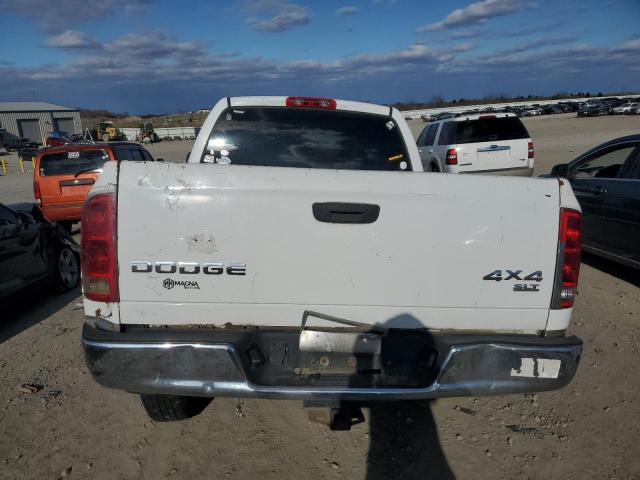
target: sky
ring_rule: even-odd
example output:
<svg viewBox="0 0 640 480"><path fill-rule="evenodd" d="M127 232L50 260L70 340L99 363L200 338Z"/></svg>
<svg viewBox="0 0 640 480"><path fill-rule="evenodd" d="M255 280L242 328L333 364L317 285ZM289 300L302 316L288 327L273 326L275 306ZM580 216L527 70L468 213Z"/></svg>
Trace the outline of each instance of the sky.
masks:
<svg viewBox="0 0 640 480"><path fill-rule="evenodd" d="M640 91L640 0L486 0L476 1L378 0L231 0L225 1L117 0L0 0L0 101L45 101L81 108L101 108L134 114L165 113L210 108L220 97L243 95L304 95L387 103L482 97L493 95L547 95L561 92Z"/></svg>

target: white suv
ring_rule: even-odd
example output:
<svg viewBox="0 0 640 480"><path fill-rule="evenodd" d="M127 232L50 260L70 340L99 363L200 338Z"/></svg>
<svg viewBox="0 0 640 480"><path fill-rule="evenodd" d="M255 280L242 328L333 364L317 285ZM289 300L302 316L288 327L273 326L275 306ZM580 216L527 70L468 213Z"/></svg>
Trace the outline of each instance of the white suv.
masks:
<svg viewBox="0 0 640 480"><path fill-rule="evenodd" d="M510 175L532 176L534 164L534 154L533 143L527 130L518 117L511 113L466 115L441 120L427 125L418 138L417 145L425 171L455 173L480 173Z"/></svg>

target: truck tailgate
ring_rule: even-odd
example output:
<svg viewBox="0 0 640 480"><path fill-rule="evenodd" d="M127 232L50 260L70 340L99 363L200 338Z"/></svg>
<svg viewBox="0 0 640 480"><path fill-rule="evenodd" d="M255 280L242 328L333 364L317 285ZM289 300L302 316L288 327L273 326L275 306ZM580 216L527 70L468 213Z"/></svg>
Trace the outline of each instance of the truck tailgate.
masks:
<svg viewBox="0 0 640 480"><path fill-rule="evenodd" d="M216 165L122 162L119 170L117 231L121 322L144 324L233 324L299 326L305 309L364 323L403 328L427 327L440 329L533 331L545 329L552 292L558 234L559 190L557 180L458 176L454 175ZM314 204L329 203L379 205L379 217L368 223L334 223L340 215L321 222L314 213ZM348 222L359 211L343 212ZM517 289L515 285L528 285L530 289Z"/></svg>

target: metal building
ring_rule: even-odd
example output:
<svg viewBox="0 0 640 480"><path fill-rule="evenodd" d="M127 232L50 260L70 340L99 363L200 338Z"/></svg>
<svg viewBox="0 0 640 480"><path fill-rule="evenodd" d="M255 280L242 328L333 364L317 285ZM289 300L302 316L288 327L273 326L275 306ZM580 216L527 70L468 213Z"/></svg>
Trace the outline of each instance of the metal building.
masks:
<svg viewBox="0 0 640 480"><path fill-rule="evenodd" d="M0 132L4 135L10 135L28 138L39 143L43 143L52 131L57 131L76 133L83 133L79 110L44 102L0 102Z"/></svg>

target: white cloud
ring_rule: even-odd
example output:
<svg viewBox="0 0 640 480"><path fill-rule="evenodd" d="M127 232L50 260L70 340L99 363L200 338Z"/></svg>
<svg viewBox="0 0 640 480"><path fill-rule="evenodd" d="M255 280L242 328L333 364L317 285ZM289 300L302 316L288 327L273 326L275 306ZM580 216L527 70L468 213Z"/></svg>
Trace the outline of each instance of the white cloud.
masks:
<svg viewBox="0 0 640 480"><path fill-rule="evenodd" d="M180 42L173 39L160 32L152 32L144 34L128 34L112 42L105 44L104 48L107 53L113 56L130 57L148 61L166 58L184 59L205 54L201 45L193 42Z"/></svg>
<svg viewBox="0 0 640 480"><path fill-rule="evenodd" d="M345 16L352 15L357 13L359 9L357 7L353 6L344 6L340 8L334 13L338 16Z"/></svg>
<svg viewBox="0 0 640 480"><path fill-rule="evenodd" d="M305 25L310 23L311 17L308 10L305 6L284 0L245 0L242 5L245 11L249 12L251 15L247 22L251 29L266 32L282 32L297 26Z"/></svg>
<svg viewBox="0 0 640 480"><path fill-rule="evenodd" d="M574 42L578 38L573 36L569 36L565 37L553 37L538 39L506 49L494 51L490 56L501 55L506 55L514 53L521 53L527 51L534 50L548 46L557 46L562 45L566 47Z"/></svg>
<svg viewBox="0 0 640 480"><path fill-rule="evenodd" d="M455 45L448 47L451 51L456 52L464 52L472 50L476 47L474 43L468 42L467 42Z"/></svg>
<svg viewBox="0 0 640 480"><path fill-rule="evenodd" d="M101 48L100 43L90 37L86 34L82 32L71 30L67 30L61 34L50 37L45 44L50 47L66 49L97 49Z"/></svg>
<svg viewBox="0 0 640 480"><path fill-rule="evenodd" d="M442 20L438 22L425 25L417 29L418 32L429 32L444 29L480 23L492 18L517 13L536 5L532 0L485 0L473 3L461 9L457 9L453 11Z"/></svg>
<svg viewBox="0 0 640 480"><path fill-rule="evenodd" d="M310 18L308 14L304 12L283 12L271 18L263 20L250 19L248 22L252 29L267 32L282 32L296 26L301 26L310 23Z"/></svg>
<svg viewBox="0 0 640 480"><path fill-rule="evenodd" d="M634 38L627 41L626 41L617 47L617 50L622 51L636 51L640 50L640 38Z"/></svg>
<svg viewBox="0 0 640 480"><path fill-rule="evenodd" d="M151 0L66 0L62 1L40 0L2 0L1 4L3 12L13 12L32 20L46 31L59 31L72 25L90 20L100 19L122 10L134 13L139 13L147 7Z"/></svg>

